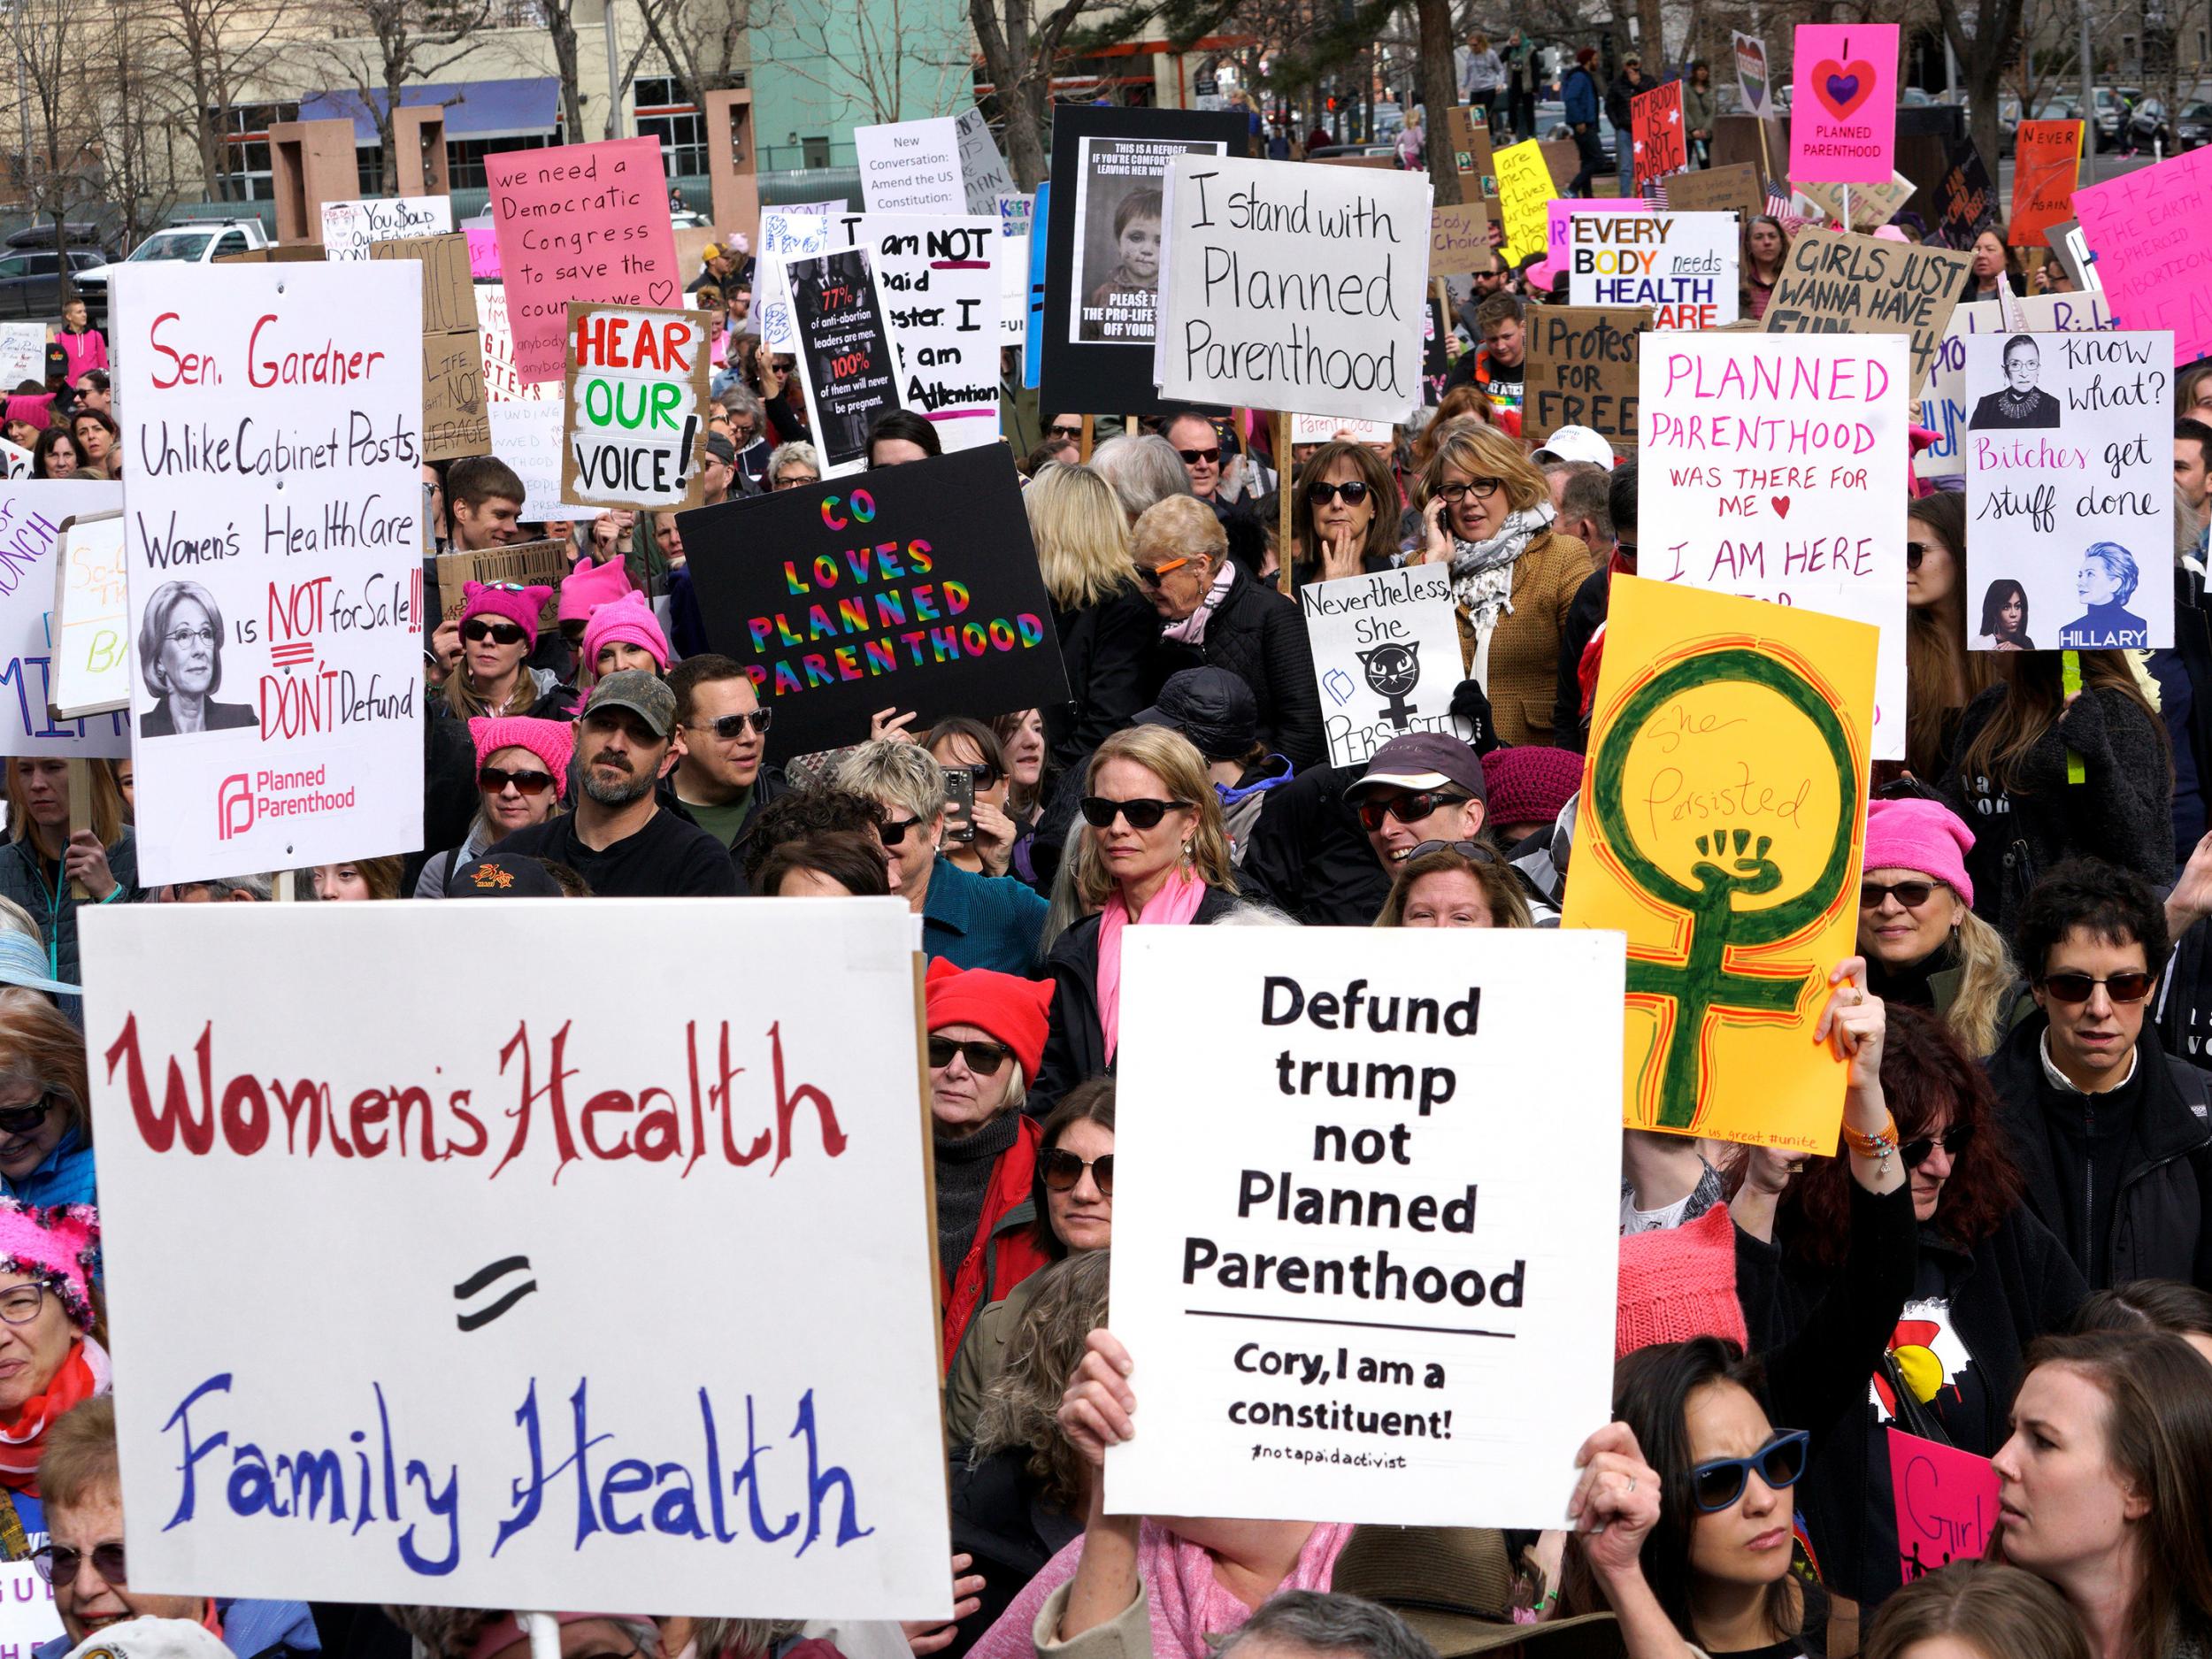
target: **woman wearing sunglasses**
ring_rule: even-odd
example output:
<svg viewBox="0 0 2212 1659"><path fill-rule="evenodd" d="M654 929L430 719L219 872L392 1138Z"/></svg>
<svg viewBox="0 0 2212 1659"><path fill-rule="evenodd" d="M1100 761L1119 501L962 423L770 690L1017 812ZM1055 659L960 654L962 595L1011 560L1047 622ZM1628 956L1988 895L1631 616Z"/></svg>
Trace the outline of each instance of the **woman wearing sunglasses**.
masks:
<svg viewBox="0 0 2212 1659"><path fill-rule="evenodd" d="M96 1319L88 1274L96 1259L101 1228L96 1210L88 1204L35 1210L0 1200L0 1532L42 1533L46 1529L35 1478L48 1429L73 1407L111 1390L109 1356L91 1334Z"/></svg>
<svg viewBox="0 0 2212 1659"><path fill-rule="evenodd" d="M1943 1020L1978 1058L1993 1051L2013 1023L2032 1007L2003 939L1971 909L1975 891L1964 862L1977 838L1959 818L1939 802L1921 799L1875 800L1869 804L1856 944L1868 963L1870 987L1890 1003L1928 1010Z"/></svg>
<svg viewBox="0 0 2212 1659"><path fill-rule="evenodd" d="M0 1194L16 1203L44 1207L96 1202L96 1165L88 1108L88 1067L83 1033L44 996L31 989L12 986L0 990Z"/></svg>
<svg viewBox="0 0 2212 1659"><path fill-rule="evenodd" d="M1967 523L1963 494L1935 490L1907 503L1907 764L1914 776L1926 780L1940 777L1963 710L1975 695L1992 683L1992 659L1985 653L1970 650L1966 626L1964 560Z"/></svg>
<svg viewBox="0 0 2212 1659"><path fill-rule="evenodd" d="M1528 903L1517 877L1494 851L1475 841L1427 841L1415 846L1397 874L1375 924L1376 927L1528 927L1533 925Z"/></svg>
<svg viewBox="0 0 2212 1659"><path fill-rule="evenodd" d="M554 591L548 587L469 582L464 587L465 602L459 626L459 656L444 680L442 711L458 719L514 717L566 718L572 715L577 700L574 687L561 685L551 671L526 666L526 659L537 644L540 615Z"/></svg>
<svg viewBox="0 0 2212 1659"><path fill-rule="evenodd" d="M1394 568L1397 546L1398 492L1386 461L1370 444L1333 441L1320 447L1298 472L1293 532L1295 555L1292 572L1294 588L1313 580L1333 580Z"/></svg>
<svg viewBox="0 0 2212 1659"><path fill-rule="evenodd" d="M965 841L949 840L941 849L944 859L959 868L981 876L1003 876L1009 870L1017 826L1006 810L1010 775L1003 749L992 727L964 717L953 717L941 720L929 731L926 747L950 775L964 771L972 783L971 838Z"/></svg>
<svg viewBox="0 0 2212 1659"><path fill-rule="evenodd" d="M479 718L467 723L477 757L480 808L461 846L433 856L425 864L413 893L415 898L442 898L453 871L477 858L513 831L542 823L564 805L576 731L569 722L516 717L498 719Z"/></svg>

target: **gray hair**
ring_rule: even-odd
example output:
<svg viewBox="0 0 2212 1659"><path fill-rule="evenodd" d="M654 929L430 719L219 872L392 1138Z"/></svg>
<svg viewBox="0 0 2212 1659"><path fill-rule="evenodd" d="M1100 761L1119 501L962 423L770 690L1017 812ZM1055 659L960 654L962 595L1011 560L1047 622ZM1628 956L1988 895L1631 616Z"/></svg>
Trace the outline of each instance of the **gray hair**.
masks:
<svg viewBox="0 0 2212 1659"><path fill-rule="evenodd" d="M43 947L44 936L40 925L23 906L10 899L0 897L0 929L22 934Z"/></svg>
<svg viewBox="0 0 2212 1659"><path fill-rule="evenodd" d="M832 787L906 810L926 826L944 809L946 788L944 770L933 756L918 743L877 740L860 744L840 758L828 779Z"/></svg>
<svg viewBox="0 0 2212 1659"><path fill-rule="evenodd" d="M1594 462L1567 463L1566 481L1561 491L1560 518L1589 521L1599 536L1609 541L1616 536L1610 513L1610 472Z"/></svg>
<svg viewBox="0 0 2212 1659"><path fill-rule="evenodd" d="M1275 907L1245 901L1218 916L1210 926L1217 926L1257 927L1296 927L1303 926L1298 918Z"/></svg>
<svg viewBox="0 0 2212 1659"><path fill-rule="evenodd" d="M138 643L143 680L157 696L166 697L171 690L158 662L174 611L188 602L200 609L212 635L212 673L208 691L210 696L221 688L224 624L221 611L211 592L196 581L179 580L165 583L156 589L142 618Z"/></svg>
<svg viewBox="0 0 2212 1659"><path fill-rule="evenodd" d="M805 465L819 478L823 472L819 453L813 445L803 441L794 441L777 446L772 452L763 475L767 486L772 490L784 466L795 463Z"/></svg>
<svg viewBox="0 0 2212 1659"><path fill-rule="evenodd" d="M1174 448L1162 436L1149 434L1114 436L1094 449L1089 466L1110 485L1133 525L1148 508L1170 496L1192 495L1188 474Z"/></svg>
<svg viewBox="0 0 2212 1659"><path fill-rule="evenodd" d="M720 400L726 412L732 415L745 414L756 423L757 434L766 416L762 400L748 387L739 381L726 388Z"/></svg>
<svg viewBox="0 0 2212 1659"><path fill-rule="evenodd" d="M1316 1654L1359 1655L1361 1659L1438 1659L1434 1649L1394 1611L1373 1601L1348 1594L1292 1589L1275 1594L1214 1649L1214 1659L1225 1659L1246 1642L1256 1641L1292 1646Z"/></svg>
<svg viewBox="0 0 2212 1659"><path fill-rule="evenodd" d="M234 893L244 893L256 901L266 902L273 901L274 876L270 873L257 873L176 884L180 886L196 886L204 887L214 901L227 900Z"/></svg>

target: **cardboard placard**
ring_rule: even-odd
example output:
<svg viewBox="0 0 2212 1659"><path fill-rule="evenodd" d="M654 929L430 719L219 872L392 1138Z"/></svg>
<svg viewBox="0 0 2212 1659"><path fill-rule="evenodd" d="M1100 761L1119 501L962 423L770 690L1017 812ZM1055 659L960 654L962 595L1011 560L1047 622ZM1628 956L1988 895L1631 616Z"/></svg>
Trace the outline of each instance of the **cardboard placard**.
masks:
<svg viewBox="0 0 2212 1659"><path fill-rule="evenodd" d="M1639 193L1661 177L1686 170L1689 165L1681 81L1671 80L1631 97L1632 183Z"/></svg>
<svg viewBox="0 0 2212 1659"><path fill-rule="evenodd" d="M1907 1586L1957 1561L1981 1561L1998 1518L2001 1481L1990 1460L1947 1445L1909 1435L1893 1426L1886 1430L1901 1579Z"/></svg>
<svg viewBox="0 0 2212 1659"><path fill-rule="evenodd" d="M1832 1156L1839 1143L1847 1067L1811 1033L1830 994L1829 972L1854 952L1877 646L1876 629L1836 617L1619 574L1613 580L1563 928L1623 929L1628 937L1624 1125Z"/></svg>
<svg viewBox="0 0 2212 1659"><path fill-rule="evenodd" d="M1887 181L1894 174L1900 27L1896 24L1800 24L1794 34L1790 177L1801 188L1806 180L1855 183Z"/></svg>
<svg viewBox="0 0 2212 1659"><path fill-rule="evenodd" d="M576 304L571 306L562 450L561 492L564 498L602 511L619 508L639 511L668 511L698 505L703 499L703 465L713 319L705 311Z"/></svg>
<svg viewBox="0 0 2212 1659"><path fill-rule="evenodd" d="M2080 120L2022 120L2016 129L2011 211L2006 234L2010 246L2041 248L2047 227L2074 217L2072 198L2078 179L2086 124Z"/></svg>
<svg viewBox="0 0 2212 1659"><path fill-rule="evenodd" d="M1545 252L1548 232L1547 204L1560 195L1540 141L1531 140L1497 150L1495 158L1505 237L1504 258L1516 266L1525 258Z"/></svg>
<svg viewBox="0 0 2212 1659"><path fill-rule="evenodd" d="M1922 409L1917 423L1938 433L1938 440L1915 456L1916 473L1924 478L1962 476L1965 465L1962 446L1969 414L1964 380L1966 337L1980 333L2062 333L2109 330L2117 326L2101 296L2093 293L2014 296L2005 300L1968 301L1956 306L1922 394Z"/></svg>
<svg viewBox="0 0 2212 1659"><path fill-rule="evenodd" d="M1655 215L1573 215L1570 220L1570 301L1577 306L1650 306L1655 329L1717 328L1737 319L1740 299L1738 274L1740 240L1733 214L1672 212Z"/></svg>
<svg viewBox="0 0 2212 1659"><path fill-rule="evenodd" d="M1642 334L1652 325L1648 308L1596 309L1569 306L1531 307L1526 313L1525 392L1522 413L1525 439L1538 446L1561 426L1584 426L1600 434L1620 453L1633 453L1639 446L1640 349Z"/></svg>
<svg viewBox="0 0 2212 1659"><path fill-rule="evenodd" d="M1659 182L1660 202L1666 210L1676 211L1734 211L1740 217L1740 227L1766 211L1757 166L1749 163L1733 163L1706 169L1676 173Z"/></svg>
<svg viewBox="0 0 2212 1659"><path fill-rule="evenodd" d="M741 664L775 717L779 743L790 752L808 753L864 738L870 715L891 703L917 711L924 726L954 711L984 718L1011 709L1053 705L1068 695L1058 644L1010 449L995 445L870 472L864 480L830 482L699 509L679 519L710 644Z"/></svg>
<svg viewBox="0 0 2212 1659"><path fill-rule="evenodd" d="M52 622L54 657L49 700L57 721L128 710L130 687L125 518L119 508L63 519L56 534Z"/></svg>
<svg viewBox="0 0 2212 1659"><path fill-rule="evenodd" d="M1428 273L1432 280L1447 275L1467 274L1489 267L1494 253L1488 236L1488 214L1482 202L1436 206L1432 207Z"/></svg>
<svg viewBox="0 0 2212 1659"><path fill-rule="evenodd" d="M1457 171L1463 180L1472 179L1476 188L1472 193L1486 200L1496 200L1498 190L1491 131L1486 120L1479 120L1471 105L1455 105L1449 114L1449 132Z"/></svg>
<svg viewBox="0 0 2212 1659"><path fill-rule="evenodd" d="M433 237L451 232L450 201L446 196L330 201L321 204L320 217L324 257L334 261L360 261L371 258L370 247L376 242Z"/></svg>
<svg viewBox="0 0 2212 1659"><path fill-rule="evenodd" d="M965 211L973 216L995 213L1000 196L1016 191L1016 183L984 116L972 105L955 118L958 159L965 196Z"/></svg>
<svg viewBox="0 0 2212 1659"><path fill-rule="evenodd" d="M1850 230L1869 231L1887 223L1910 202L1917 188L1903 173L1895 173L1887 182L1856 182L1845 186L1815 180L1796 181L1795 190L1835 224L1844 225L1847 211Z"/></svg>
<svg viewBox="0 0 2212 1659"><path fill-rule="evenodd" d="M863 470L868 465L868 434L875 420L886 411L901 407L896 359L888 340L887 315L868 250L856 247L783 263L781 278L791 295L796 366L826 479Z"/></svg>
<svg viewBox="0 0 2212 1659"><path fill-rule="evenodd" d="M127 711L79 718L58 718L53 709L60 664L68 653L55 607L58 591L65 600L84 597L88 612L111 619L104 627L79 629L82 649L73 658L81 667L111 673L133 648L124 618L115 616L123 598L121 585L107 580L96 567L85 568L74 593L69 592L57 553L61 529L75 514L86 518L120 512L123 488L119 483L21 479L0 482L0 554L15 578L0 595L0 743L5 755L118 758L130 754Z"/></svg>
<svg viewBox="0 0 2212 1659"><path fill-rule="evenodd" d="M492 452L481 345L468 239L461 234L449 234L414 240L374 242L366 250L370 260L418 260L421 265L423 286L424 459L434 462Z"/></svg>
<svg viewBox="0 0 2212 1659"><path fill-rule="evenodd" d="M1547 139L1534 142L1538 146L1556 194L1566 195L1581 165L1578 148L1571 139Z"/></svg>
<svg viewBox="0 0 2212 1659"><path fill-rule="evenodd" d="M487 411L494 447L493 451L515 472L526 489L519 518L525 523L555 520L588 520L598 517L598 510L565 500L560 491L564 454L565 401L557 396L561 384L555 381L553 399L491 403Z"/></svg>
<svg viewBox="0 0 2212 1659"><path fill-rule="evenodd" d="M946 453L996 442L1000 436L999 349L1009 342L999 319L1006 288L1000 217L996 211L982 215L842 215L834 221L846 245L867 248L883 303L902 406L933 422Z"/></svg>
<svg viewBox="0 0 2212 1659"><path fill-rule="evenodd" d="M1958 249L1969 249L1982 227L1994 219L1996 188L1978 149L1969 137L1953 148L1937 195L1940 211L1938 230L1945 244Z"/></svg>
<svg viewBox="0 0 2212 1659"><path fill-rule="evenodd" d="M1450 713L1450 703L1463 672L1457 618L1448 572L1441 565L1420 565L1327 581L1309 581L1297 591L1322 702L1333 765L1362 767L1386 741L1409 732L1442 732L1471 741L1477 734L1471 721Z"/></svg>
<svg viewBox="0 0 2212 1659"><path fill-rule="evenodd" d="M541 609L541 628L557 626L558 586L569 572L574 557L573 544L565 538L549 538L508 544L498 549L441 552L435 557L441 623L458 618L465 603L465 585L471 581L487 584L545 585L556 590Z"/></svg>
<svg viewBox="0 0 2212 1659"><path fill-rule="evenodd" d="M2094 263L2094 273L2122 326L2133 329L2170 329L2175 334L2176 368L2212 354L2212 290L2201 278L2212 241L2212 145L2076 190L2072 204Z"/></svg>
<svg viewBox="0 0 2212 1659"><path fill-rule="evenodd" d="M955 119L947 115L895 123L857 126L851 129L864 208L871 212L919 214L956 214L971 211L962 171L960 140Z"/></svg>
<svg viewBox="0 0 2212 1659"><path fill-rule="evenodd" d="M1839 232L1800 235L1793 240L1763 319L1765 333L1906 333L1913 338L1912 396L1917 396L1971 264L1969 253Z"/></svg>
<svg viewBox="0 0 2212 1659"><path fill-rule="evenodd" d="M1765 46L1762 37L1732 31L1733 56L1740 91L1746 113L1763 119L1772 115L1770 80Z"/></svg>

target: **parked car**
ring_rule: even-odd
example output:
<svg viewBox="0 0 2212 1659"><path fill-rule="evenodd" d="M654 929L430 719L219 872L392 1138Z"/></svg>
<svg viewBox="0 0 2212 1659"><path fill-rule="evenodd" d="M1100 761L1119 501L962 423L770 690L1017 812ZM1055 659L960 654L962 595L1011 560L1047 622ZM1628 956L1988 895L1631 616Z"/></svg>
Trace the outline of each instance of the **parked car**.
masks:
<svg viewBox="0 0 2212 1659"><path fill-rule="evenodd" d="M8 249L53 249L55 226L50 223L34 223L10 234L4 241ZM62 225L64 242L67 246L87 248L103 254L103 257L112 257L104 252L104 241L100 228L96 224L72 221Z"/></svg>
<svg viewBox="0 0 2212 1659"><path fill-rule="evenodd" d="M1549 139L1571 139L1572 134L1566 122L1563 102L1553 100L1536 103L1533 111L1536 132L1540 137ZM1604 170L1615 172L1617 168L1617 134L1609 120L1601 109L1597 128Z"/></svg>
<svg viewBox="0 0 2212 1659"><path fill-rule="evenodd" d="M14 319L60 319L62 299L58 257L50 247L44 252L30 248L12 247L0 255L0 317ZM77 280L82 272L106 265L106 254L96 248L72 247L66 250L73 281Z"/></svg>
<svg viewBox="0 0 2212 1659"><path fill-rule="evenodd" d="M101 261L75 274L74 280L95 320L106 317L111 274L119 263L169 262L211 265L222 257L270 246L269 239L257 218L188 220L152 232L125 260L111 264Z"/></svg>
<svg viewBox="0 0 2212 1659"><path fill-rule="evenodd" d="M2020 107L2016 99L2005 99L2001 105L2000 124L2000 157L2009 158L2015 155L2016 145L2016 131L2020 118ZM2078 104L2069 100L2052 100L2039 105L2029 119L2039 121L2078 119Z"/></svg>
<svg viewBox="0 0 2212 1659"><path fill-rule="evenodd" d="M2212 101L2199 100L2182 106L2174 125L2170 148L2176 151L2187 151L2212 142Z"/></svg>

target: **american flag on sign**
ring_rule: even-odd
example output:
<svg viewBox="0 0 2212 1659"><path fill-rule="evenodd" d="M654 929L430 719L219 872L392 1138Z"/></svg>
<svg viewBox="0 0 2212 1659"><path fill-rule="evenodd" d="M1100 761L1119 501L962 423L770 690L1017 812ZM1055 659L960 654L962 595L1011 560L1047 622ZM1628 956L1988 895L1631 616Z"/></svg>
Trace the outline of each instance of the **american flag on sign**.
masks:
<svg viewBox="0 0 2212 1659"><path fill-rule="evenodd" d="M1790 213L1792 197L1789 188L1770 179L1762 180L1766 212L1770 215L1780 219Z"/></svg>

